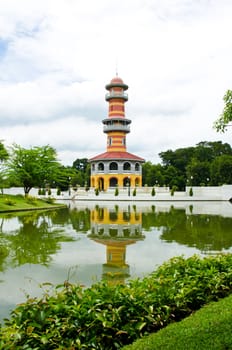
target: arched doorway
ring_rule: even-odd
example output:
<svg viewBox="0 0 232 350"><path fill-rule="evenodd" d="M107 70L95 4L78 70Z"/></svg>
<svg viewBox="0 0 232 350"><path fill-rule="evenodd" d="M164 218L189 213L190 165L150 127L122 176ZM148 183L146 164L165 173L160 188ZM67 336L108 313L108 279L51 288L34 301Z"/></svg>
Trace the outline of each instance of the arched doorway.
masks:
<svg viewBox="0 0 232 350"><path fill-rule="evenodd" d="M139 178L136 178L135 181L135 186L139 186L140 184Z"/></svg>
<svg viewBox="0 0 232 350"><path fill-rule="evenodd" d="M129 177L125 177L123 180L123 186L126 187L131 185L131 181Z"/></svg>
<svg viewBox="0 0 232 350"><path fill-rule="evenodd" d="M118 184L118 179L114 177L110 178L109 186L112 187L116 187Z"/></svg>

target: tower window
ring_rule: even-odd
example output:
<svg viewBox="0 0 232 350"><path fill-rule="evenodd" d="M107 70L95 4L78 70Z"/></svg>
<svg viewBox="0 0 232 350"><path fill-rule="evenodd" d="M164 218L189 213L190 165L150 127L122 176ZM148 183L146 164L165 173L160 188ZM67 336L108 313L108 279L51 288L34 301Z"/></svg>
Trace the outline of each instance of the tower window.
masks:
<svg viewBox="0 0 232 350"><path fill-rule="evenodd" d="M131 166L129 162L125 162L123 166L123 170L131 170Z"/></svg>
<svg viewBox="0 0 232 350"><path fill-rule="evenodd" d="M94 172L95 168L95 164L92 164L92 169Z"/></svg>
<svg viewBox="0 0 232 350"><path fill-rule="evenodd" d="M115 162L111 162L109 168L111 170L118 170L118 164Z"/></svg>
<svg viewBox="0 0 232 350"><path fill-rule="evenodd" d="M126 137L122 138L122 143L125 147L126 143L126 138L124 138Z"/></svg>
<svg viewBox="0 0 232 350"><path fill-rule="evenodd" d="M98 169L99 171L103 171L104 169L104 164L103 163L99 163L98 165Z"/></svg>
<svg viewBox="0 0 232 350"><path fill-rule="evenodd" d="M112 144L112 138L110 137L108 137L108 145L111 146Z"/></svg>
<svg viewBox="0 0 232 350"><path fill-rule="evenodd" d="M139 171L140 170L140 166L139 163L136 163L135 166L135 171Z"/></svg>

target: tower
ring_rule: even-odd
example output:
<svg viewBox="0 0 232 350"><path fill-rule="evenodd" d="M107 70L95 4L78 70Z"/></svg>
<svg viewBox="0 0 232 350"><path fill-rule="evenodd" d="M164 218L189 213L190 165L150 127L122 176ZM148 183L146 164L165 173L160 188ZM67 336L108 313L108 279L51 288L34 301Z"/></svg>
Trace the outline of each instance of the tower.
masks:
<svg viewBox="0 0 232 350"><path fill-rule="evenodd" d="M112 187L123 187L128 186L133 187L138 186L142 186L142 165L144 159L133 154L127 152L126 140L126 136L130 131L131 120L126 118L125 117L125 104L129 98L125 91L129 88L122 79L116 76L105 87L108 92L105 94L105 99L108 103L108 117L102 120L104 133L107 135L107 147L105 152L90 159L89 161L91 165L91 187L99 188L101 190L106 190Z"/></svg>

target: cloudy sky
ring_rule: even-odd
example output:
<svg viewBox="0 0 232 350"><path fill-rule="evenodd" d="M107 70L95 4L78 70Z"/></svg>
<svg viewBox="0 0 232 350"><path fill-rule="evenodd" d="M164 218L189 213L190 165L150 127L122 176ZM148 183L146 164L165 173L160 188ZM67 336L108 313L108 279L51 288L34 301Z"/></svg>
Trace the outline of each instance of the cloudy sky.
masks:
<svg viewBox="0 0 232 350"><path fill-rule="evenodd" d="M129 85L129 100L126 105L126 116L132 120L131 132L127 137L127 150L155 163L161 162L157 153L171 149L196 145L200 141L213 141L220 140L231 143L232 137L230 129L224 134L217 134L212 125L223 110L223 96L227 89L232 89L232 19L232 0L48 0L0 0L0 138L7 147L15 143L26 148L37 146L50 145L57 150L59 160L65 165L71 165L75 159L85 157L90 158L106 150L106 136L103 132L102 119L107 118L107 104L105 100L105 85L117 74Z"/></svg>

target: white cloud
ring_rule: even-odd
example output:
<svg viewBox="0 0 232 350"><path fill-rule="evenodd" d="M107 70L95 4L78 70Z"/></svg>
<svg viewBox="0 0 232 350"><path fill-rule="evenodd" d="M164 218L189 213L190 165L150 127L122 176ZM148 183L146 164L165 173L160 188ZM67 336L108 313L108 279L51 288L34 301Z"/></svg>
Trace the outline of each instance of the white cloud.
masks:
<svg viewBox="0 0 232 350"><path fill-rule="evenodd" d="M231 88L232 75L231 71L232 45L229 36L232 29L231 19L232 3L228 0L203 0L198 2L189 0L128 0L124 1L56 0L1 0L0 29L0 115L1 137L8 145L14 142L26 147L41 144L49 144L56 148L63 164L71 164L78 157L89 157L105 151L106 137L103 133L101 121L107 116L107 104L104 100L105 86L115 74L117 61L119 74L129 86L129 100L126 107L127 117L132 119L131 132L127 139L128 151L133 152L151 161L158 162L158 153L166 150L193 145L203 140L220 140L231 143L230 131L222 135L215 132L212 128L213 122L221 113L223 106L222 98L226 90Z"/></svg>

